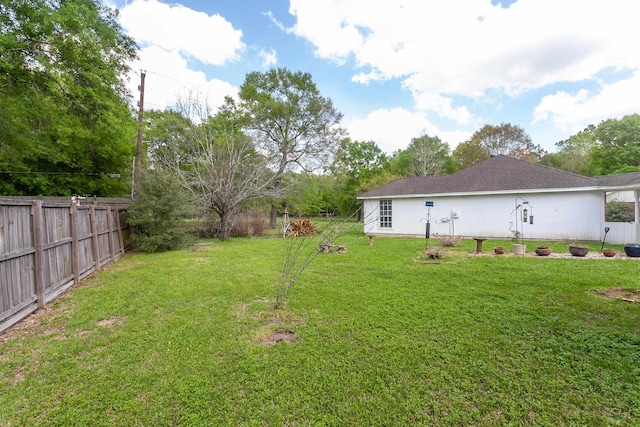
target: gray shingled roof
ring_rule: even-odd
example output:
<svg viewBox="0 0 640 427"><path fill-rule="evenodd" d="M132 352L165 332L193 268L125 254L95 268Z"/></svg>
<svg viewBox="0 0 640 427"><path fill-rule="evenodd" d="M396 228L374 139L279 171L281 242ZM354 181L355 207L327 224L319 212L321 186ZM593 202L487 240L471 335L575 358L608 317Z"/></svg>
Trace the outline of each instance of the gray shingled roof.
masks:
<svg viewBox="0 0 640 427"><path fill-rule="evenodd" d="M359 198L452 193L495 192L542 189L553 189L595 187L602 185L607 185L603 181L612 177L591 178L501 155L497 155L489 158L482 162L454 174L429 177L416 177L399 179L382 186L359 195ZM636 179L640 182L640 174L623 174L627 175L637 175ZM612 180L610 185L617 185Z"/></svg>
<svg viewBox="0 0 640 427"><path fill-rule="evenodd" d="M600 185L609 187L626 186L640 185L640 173L636 172L634 173L628 173L595 177L599 181Z"/></svg>

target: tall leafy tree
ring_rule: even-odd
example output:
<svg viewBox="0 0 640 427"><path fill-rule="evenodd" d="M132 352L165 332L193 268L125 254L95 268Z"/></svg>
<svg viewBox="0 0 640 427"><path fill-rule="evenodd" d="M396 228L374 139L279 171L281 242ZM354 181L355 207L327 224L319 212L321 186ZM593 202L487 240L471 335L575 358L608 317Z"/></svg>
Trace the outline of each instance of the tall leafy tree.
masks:
<svg viewBox="0 0 640 427"><path fill-rule="evenodd" d="M591 164L596 175L604 175L640 171L640 114L626 115L621 119L609 119L602 122L598 125L594 132L597 143L591 151Z"/></svg>
<svg viewBox="0 0 640 427"><path fill-rule="evenodd" d="M528 134L520 126L504 123L498 126L490 125L486 125L474 133L469 140L459 145L454 151L454 157L459 167L464 168L477 163L491 156L500 154L532 162L536 162L545 155L545 150L539 145L534 144Z"/></svg>
<svg viewBox="0 0 640 427"><path fill-rule="evenodd" d="M67 195L73 193L89 193L99 195L125 194L129 186L127 179L113 180L111 176L127 174L134 147L135 123L128 106L128 96L121 76L126 74L128 62L136 56L136 46L133 40L125 35L118 23L116 11L95 0L48 1L44 0L8 0L0 3L0 154L0 167L3 177L0 189L1 194L52 195Z"/></svg>
<svg viewBox="0 0 640 427"><path fill-rule="evenodd" d="M430 176L439 175L445 173L452 173L455 167L452 159L450 155L450 149L448 144L441 141L439 137L433 137L426 134L412 139L408 147L395 153L391 161L391 167L394 172L399 175L408 177L413 176Z"/></svg>
<svg viewBox="0 0 640 427"><path fill-rule="evenodd" d="M342 116L334 107L330 99L322 97L309 73L290 71L284 67L263 72L248 73L239 91L240 105L249 119L247 131L257 144L260 152L265 154L268 162L275 175L273 183L276 190L282 190L282 177L286 171L298 169L309 172L328 165L332 153L337 146L343 134L343 129L339 126ZM274 200L271 210L270 226L274 229L276 225L278 202Z"/></svg>
<svg viewBox="0 0 640 427"><path fill-rule="evenodd" d="M150 167L169 163L173 164L179 162L189 155L192 146L191 137L193 136L195 126L191 119L186 117L181 111L177 110L150 110L145 113L144 134L145 145Z"/></svg>
<svg viewBox="0 0 640 427"><path fill-rule="evenodd" d="M389 166L389 158L378 146L374 141L353 141L348 138L344 138L341 142L331 167L333 173L341 183L340 200L339 204L341 213L345 215L358 208L355 197L360 190L361 186L383 172Z"/></svg>
<svg viewBox="0 0 640 427"><path fill-rule="evenodd" d="M336 190L338 185L336 177L326 174L317 174L305 172L288 172L283 176L283 181L288 189L287 194L284 200L285 207L292 216L318 216L328 214L328 215L338 212L338 199L340 194Z"/></svg>
<svg viewBox="0 0 640 427"><path fill-rule="evenodd" d="M555 145L558 151L554 153L547 153L540 161L540 163L552 167L574 173L584 175L593 175L593 169L591 166L591 153L596 144L596 139L595 134L596 126L590 125L583 130L565 140L556 143Z"/></svg>

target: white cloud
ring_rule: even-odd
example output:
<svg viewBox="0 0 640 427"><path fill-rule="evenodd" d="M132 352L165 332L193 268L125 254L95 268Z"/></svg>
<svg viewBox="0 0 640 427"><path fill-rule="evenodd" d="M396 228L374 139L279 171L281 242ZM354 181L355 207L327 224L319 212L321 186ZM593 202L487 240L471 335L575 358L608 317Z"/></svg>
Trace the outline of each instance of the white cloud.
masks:
<svg viewBox="0 0 640 427"><path fill-rule="evenodd" d="M276 64L277 62L277 53L274 49L266 50L262 49L258 54L258 55L262 60L262 67L265 68L269 68Z"/></svg>
<svg viewBox="0 0 640 427"><path fill-rule="evenodd" d="M131 65L136 74L130 80L130 90L137 102L139 95L137 88L140 82L139 73L140 69L147 70L145 81L145 96L144 103L145 109L162 109L175 105L179 98L185 97L190 93L198 94L201 98L205 98L214 109L222 104L225 96L237 96L238 89L226 82L214 79L208 80L205 74L188 68L187 61L175 51L168 51L156 46L152 46L142 49L139 54L140 59Z"/></svg>
<svg viewBox="0 0 640 427"><path fill-rule="evenodd" d="M170 5L154 0L135 0L122 8L120 14L120 22L129 35L142 45L156 45L170 51L177 51L194 58L206 64L220 65L238 59L238 53L245 47L242 41L242 31L233 28L232 24L218 14L212 15L190 9L179 4Z"/></svg>
<svg viewBox="0 0 640 427"><path fill-rule="evenodd" d="M468 0L448 1L396 0L392 2L372 2L368 0L318 1L291 0L290 11L297 19L291 31L298 36L309 40L315 47L316 56L337 61L353 60L357 68L352 78L354 82L367 83L373 80L400 79L413 94L416 107L465 124L474 120L466 105L453 105L452 99L491 102L487 97L494 93L516 97L528 91L556 83L577 82L595 78L603 70L613 68L635 71L640 69L640 55L629 53L637 51L637 42L640 38L640 27L636 23L637 11L634 2L619 0L585 2L580 0L518 0L505 9L488 1Z"/></svg>
<svg viewBox="0 0 640 427"><path fill-rule="evenodd" d="M640 70L630 78L610 84L602 85L596 92L583 89L573 93L562 91L544 97L534 111L534 118L533 123L544 121L549 121L562 130L574 133L584 128L588 124L597 125L600 121L611 118L620 118L625 115L640 112L640 99L633 94L640 94Z"/></svg>
<svg viewBox="0 0 640 427"><path fill-rule="evenodd" d="M358 119L354 118L345 120L345 126L348 130L351 138L360 141L374 141L381 149L389 154L399 149L405 149L412 139L420 136L426 133L431 136L437 136L444 142L448 143L452 150L459 143L467 139L471 134L459 131L447 132L441 131L429 121L424 113L411 112L400 108L395 108L390 110L380 109L373 111L364 119Z"/></svg>

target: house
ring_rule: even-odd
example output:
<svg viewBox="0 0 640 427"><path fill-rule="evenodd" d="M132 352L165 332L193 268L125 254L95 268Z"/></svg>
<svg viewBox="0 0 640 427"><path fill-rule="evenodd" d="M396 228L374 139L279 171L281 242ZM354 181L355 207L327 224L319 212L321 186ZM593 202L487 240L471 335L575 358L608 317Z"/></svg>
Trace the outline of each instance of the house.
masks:
<svg viewBox="0 0 640 427"><path fill-rule="evenodd" d="M359 195L358 199L363 200L365 221L364 232L370 235L397 235L425 237L428 222L430 237L445 235L507 239L518 236L524 239L582 241L601 241L605 234L605 227L609 228L605 242L621 244L640 241L639 207L638 200L640 193L640 173L634 173L597 177L586 177L498 154L455 174L438 176L402 178ZM634 196L635 221L631 223L614 223L605 221L607 194L631 191Z"/></svg>

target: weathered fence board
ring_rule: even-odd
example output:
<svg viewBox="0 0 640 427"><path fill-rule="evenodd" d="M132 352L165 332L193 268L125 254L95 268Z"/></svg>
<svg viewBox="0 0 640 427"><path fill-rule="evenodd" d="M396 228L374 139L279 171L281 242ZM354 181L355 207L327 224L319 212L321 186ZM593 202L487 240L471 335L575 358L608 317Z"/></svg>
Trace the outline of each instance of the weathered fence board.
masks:
<svg viewBox="0 0 640 427"><path fill-rule="evenodd" d="M124 245L120 216L127 204L121 199L107 199L116 206L100 205L101 199L88 199L92 204L79 206L63 198L31 199L23 198L0 198L0 333L38 309L43 307L63 293L71 286L124 254Z"/></svg>

